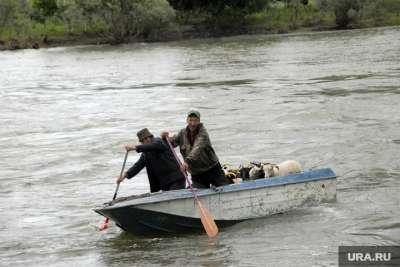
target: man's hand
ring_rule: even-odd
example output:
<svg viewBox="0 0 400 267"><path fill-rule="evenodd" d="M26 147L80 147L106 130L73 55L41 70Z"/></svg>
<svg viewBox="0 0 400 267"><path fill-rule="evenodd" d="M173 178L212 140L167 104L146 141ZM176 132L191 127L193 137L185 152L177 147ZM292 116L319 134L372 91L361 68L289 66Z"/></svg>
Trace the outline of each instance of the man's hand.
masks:
<svg viewBox="0 0 400 267"><path fill-rule="evenodd" d="M118 177L116 183L118 184L122 182L126 177L126 171L122 176Z"/></svg>
<svg viewBox="0 0 400 267"><path fill-rule="evenodd" d="M185 162L183 162L180 168L181 168L181 171L185 173L188 171L188 164Z"/></svg>
<svg viewBox="0 0 400 267"><path fill-rule="evenodd" d="M163 131L163 133L162 131L160 135L162 139L165 139L169 137L169 132L165 131Z"/></svg>
<svg viewBox="0 0 400 267"><path fill-rule="evenodd" d="M125 147L126 151L129 151L136 150L136 146L134 145L126 145Z"/></svg>

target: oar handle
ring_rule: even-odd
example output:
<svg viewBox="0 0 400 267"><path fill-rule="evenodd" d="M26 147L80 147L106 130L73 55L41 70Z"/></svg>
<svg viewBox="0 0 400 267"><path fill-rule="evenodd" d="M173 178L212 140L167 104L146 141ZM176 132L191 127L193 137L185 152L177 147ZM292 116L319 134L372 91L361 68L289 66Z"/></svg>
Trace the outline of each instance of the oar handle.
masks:
<svg viewBox="0 0 400 267"><path fill-rule="evenodd" d="M108 225L109 219L107 216L104 222L100 227L99 230L102 231L108 228ZM128 153L129 151L127 150L125 154L125 156L121 171L120 174L120 178L123 174L123 173L127 159ZM117 183L116 189L112 200L114 201L116 199L119 188L120 183Z"/></svg>
<svg viewBox="0 0 400 267"><path fill-rule="evenodd" d="M166 140L177 162L180 168L182 165L182 164L179 158L176 153L174 148L171 143L168 137L166 137ZM195 198L196 200L197 198L197 196L194 189L193 190L192 183L190 181L186 172L182 171L181 167L180 169L181 171L184 176L185 177L190 189L192 192Z"/></svg>
<svg viewBox="0 0 400 267"><path fill-rule="evenodd" d="M125 167L129 151L127 150L125 154L124 161L121 169L120 176L120 178L123 174ZM116 199L119 188L120 183L117 183L116 189L114 194L113 199L114 200Z"/></svg>
<svg viewBox="0 0 400 267"><path fill-rule="evenodd" d="M114 192L113 199L111 200L115 200L116 199L119 188L120 183L118 183L116 187L115 194Z"/></svg>

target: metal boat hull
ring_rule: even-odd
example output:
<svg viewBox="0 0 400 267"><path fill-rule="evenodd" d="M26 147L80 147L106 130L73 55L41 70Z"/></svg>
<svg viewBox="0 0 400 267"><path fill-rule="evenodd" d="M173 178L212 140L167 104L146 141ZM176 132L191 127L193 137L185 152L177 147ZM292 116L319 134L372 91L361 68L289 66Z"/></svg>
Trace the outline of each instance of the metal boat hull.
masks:
<svg viewBox="0 0 400 267"><path fill-rule="evenodd" d="M196 191L202 203L213 215L217 225L221 227L229 226L241 221L289 211L308 204L314 204L324 202L330 202L336 200L336 176L331 169L321 169L276 178L247 181L240 184L228 185L214 189L203 189ZM95 210L104 216L108 217L124 230L134 234L157 235L163 233L186 233L196 231L202 231L202 226L198 209L189 189L178 190L144 195L140 197L135 196L117 200Z"/></svg>

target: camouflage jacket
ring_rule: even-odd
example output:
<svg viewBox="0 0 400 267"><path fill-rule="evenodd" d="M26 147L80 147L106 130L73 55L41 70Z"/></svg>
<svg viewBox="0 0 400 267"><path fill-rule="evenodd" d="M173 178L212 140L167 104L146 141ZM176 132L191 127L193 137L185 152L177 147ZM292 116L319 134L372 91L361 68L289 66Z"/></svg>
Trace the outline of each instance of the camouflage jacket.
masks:
<svg viewBox="0 0 400 267"><path fill-rule="evenodd" d="M190 131L188 127L181 130L178 134L173 136L171 140L174 147L179 146L182 155L186 163L188 164L190 173L196 175L203 173L207 171L216 165L219 161L217 156L213 148L206 129L201 122L198 127L198 133L196 136L192 145L189 138Z"/></svg>

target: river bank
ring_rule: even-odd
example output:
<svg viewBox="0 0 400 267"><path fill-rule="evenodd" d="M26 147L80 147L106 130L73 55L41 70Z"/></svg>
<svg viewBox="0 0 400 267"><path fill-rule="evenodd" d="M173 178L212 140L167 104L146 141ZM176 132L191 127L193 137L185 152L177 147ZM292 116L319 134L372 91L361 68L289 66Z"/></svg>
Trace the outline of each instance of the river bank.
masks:
<svg viewBox="0 0 400 267"><path fill-rule="evenodd" d="M118 44L111 36L90 36L82 34L82 35L49 36L34 39L32 38L14 38L7 40L0 40L0 51L8 50L31 49L36 49L52 47L65 46L85 45ZM215 30L211 31L194 27L186 26L179 30L165 32L159 35L155 38L146 38L140 37L127 39L124 43L147 42L164 42L202 38L210 38L242 35L263 34L274 34L289 33L289 31L280 29L271 30L263 28L251 27L239 29ZM302 28L301 31L315 31L319 29L312 27Z"/></svg>
<svg viewBox="0 0 400 267"><path fill-rule="evenodd" d="M332 26L323 26L303 27L291 30L282 28L272 29L253 26L242 28L219 30L208 30L196 27L187 26L182 28L182 30L168 31L161 34L154 38L143 38L143 37L127 39L124 43L149 42L165 42L194 39L199 38L213 38L246 35L267 34L281 34L305 32L331 31L338 30L342 30ZM0 51L10 50L31 49L39 49L43 48L67 46L88 45L102 45L106 44L115 45L121 43L116 43L114 39L110 36L92 36L83 34L81 35L75 35L55 36L47 35L41 38L15 38L4 40L0 39ZM345 30L362 29L361 28L347 28ZM376 28L374 27L364 27L367 28ZM382 27L389 27L387 26L379 26Z"/></svg>
<svg viewBox="0 0 400 267"><path fill-rule="evenodd" d="M50 37L38 39L34 39L30 38L26 39L18 38L19 39L14 38L7 40L0 40L0 51L12 50L31 49L39 49L44 48L65 46L86 45L92 45L109 44L110 42L109 38L99 37L77 36L61 36L57 37Z"/></svg>
<svg viewBox="0 0 400 267"><path fill-rule="evenodd" d="M306 0L280 1L258 0L258 6L247 2L231 6L224 1L187 5L180 1L154 0L142 1L137 6L134 2L110 1L89 3L78 1L48 2L37 1L32 3L25 1L18 2L10 1L0 6L0 16L5 18L0 23L0 50L38 49L46 47L103 44L116 44L140 42L163 42L201 38L259 34L278 34L283 33L354 29L400 25L400 2L391 0L373 1L331 0Z"/></svg>

